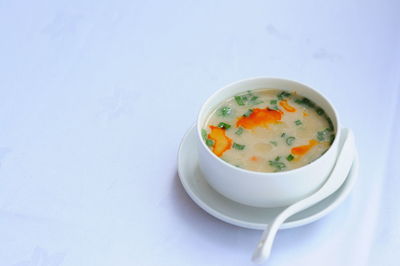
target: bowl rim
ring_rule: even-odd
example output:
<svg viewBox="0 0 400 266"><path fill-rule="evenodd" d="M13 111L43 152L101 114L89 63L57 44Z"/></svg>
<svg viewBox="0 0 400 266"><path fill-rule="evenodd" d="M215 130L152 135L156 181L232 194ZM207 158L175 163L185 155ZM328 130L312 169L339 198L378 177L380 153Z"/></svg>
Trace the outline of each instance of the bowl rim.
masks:
<svg viewBox="0 0 400 266"><path fill-rule="evenodd" d="M332 152L332 147L337 146L340 137L341 127L339 121L339 116L337 110L328 98L324 94L317 90L313 88L298 81L275 77L257 76L255 77L247 78L232 82L222 87L217 90L206 99L201 106L197 116L196 127L196 134L202 145L213 158L216 159L224 165L235 171L241 172L248 175L249 174L261 176L266 177L275 177L281 175L285 175L290 173L294 173L298 172L315 165L319 161L323 158L327 156L327 154ZM200 119L205 107L209 105L207 104L222 91L226 90L228 88L241 83L253 81L260 80L273 80L283 82L295 83L296 84L309 89L327 102L332 109L334 115L336 120L335 137L334 141L324 153L319 157L313 161L307 164L297 168L285 171L277 172L264 172L249 170L242 168L237 167L223 160L219 157L214 154L206 145L204 141L202 141Z"/></svg>

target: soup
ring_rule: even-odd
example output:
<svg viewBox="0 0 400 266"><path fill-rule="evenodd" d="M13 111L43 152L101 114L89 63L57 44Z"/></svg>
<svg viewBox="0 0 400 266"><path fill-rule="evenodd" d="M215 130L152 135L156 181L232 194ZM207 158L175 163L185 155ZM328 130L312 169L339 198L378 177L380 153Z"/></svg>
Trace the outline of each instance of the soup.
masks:
<svg viewBox="0 0 400 266"><path fill-rule="evenodd" d="M206 144L213 153L225 161L235 166L249 170L264 172L274 172L290 170L306 165L320 157L329 148L335 137L335 130L332 122L323 109L310 100L292 91L283 91L271 89L263 89L246 92L235 96L221 103L208 117L202 131L202 136Z"/></svg>

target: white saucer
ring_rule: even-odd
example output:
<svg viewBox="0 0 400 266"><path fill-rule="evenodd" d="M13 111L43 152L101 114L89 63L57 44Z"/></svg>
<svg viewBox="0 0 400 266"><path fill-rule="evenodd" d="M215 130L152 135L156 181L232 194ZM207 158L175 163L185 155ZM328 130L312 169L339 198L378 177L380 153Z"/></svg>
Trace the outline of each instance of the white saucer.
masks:
<svg viewBox="0 0 400 266"><path fill-rule="evenodd" d="M198 165L197 148L195 136L195 128L193 125L184 136L179 149L178 156L178 172L182 185L193 201L210 214L221 220L234 225L247 228L264 230L271 219L276 213L281 211L283 208L258 208L240 204L226 198L211 188L203 177ZM357 155L351 170L344 184L332 195L313 206L289 218L281 227L280 229L296 227L310 223L322 217L327 214L340 204L349 194L355 183L358 172L359 165Z"/></svg>

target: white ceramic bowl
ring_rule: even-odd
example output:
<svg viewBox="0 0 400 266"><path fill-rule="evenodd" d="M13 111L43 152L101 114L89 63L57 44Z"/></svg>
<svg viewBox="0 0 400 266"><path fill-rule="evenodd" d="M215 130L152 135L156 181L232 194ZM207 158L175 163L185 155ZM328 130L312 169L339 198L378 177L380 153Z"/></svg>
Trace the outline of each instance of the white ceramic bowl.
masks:
<svg viewBox="0 0 400 266"><path fill-rule="evenodd" d="M279 207L289 205L315 192L325 181L335 163L338 151L338 145L341 130L337 112L331 103L319 92L307 86L297 82L283 79L258 77L243 80L232 83L220 89L210 96L203 105L199 113L197 123L197 132L196 136L198 144L199 166L207 182L217 191L226 197L237 202L248 205L258 207ZM256 89L275 89L295 91L300 95L308 98L324 109L327 114L332 120L335 130L336 136L334 141L330 147L321 157L307 165L293 170L270 173L251 171L236 167L224 161L218 157L207 147L202 139L201 130L204 126L207 118L217 105L223 101L239 93Z"/></svg>

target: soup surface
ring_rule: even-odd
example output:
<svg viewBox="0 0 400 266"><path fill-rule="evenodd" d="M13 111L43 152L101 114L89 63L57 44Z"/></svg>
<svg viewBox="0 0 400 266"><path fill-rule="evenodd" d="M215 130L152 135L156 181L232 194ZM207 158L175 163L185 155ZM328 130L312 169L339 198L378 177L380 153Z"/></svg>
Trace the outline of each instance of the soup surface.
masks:
<svg viewBox="0 0 400 266"><path fill-rule="evenodd" d="M317 159L328 149L335 137L335 130L332 122L323 109L310 100L292 91L283 91L271 89L264 89L251 91L237 95L221 103L209 116L202 130L202 136L206 144L214 154L232 165L249 170L264 172L273 172L290 170L303 166Z"/></svg>

